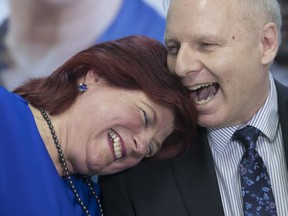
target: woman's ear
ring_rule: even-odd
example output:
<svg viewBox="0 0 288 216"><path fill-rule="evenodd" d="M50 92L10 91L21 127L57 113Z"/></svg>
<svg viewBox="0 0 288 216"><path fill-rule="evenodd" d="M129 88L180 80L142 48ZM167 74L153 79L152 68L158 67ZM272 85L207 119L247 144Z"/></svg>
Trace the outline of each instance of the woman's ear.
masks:
<svg viewBox="0 0 288 216"><path fill-rule="evenodd" d="M88 83L86 84L98 82L100 78L100 76L92 70L89 70L85 77L83 81L85 82L83 83Z"/></svg>
<svg viewBox="0 0 288 216"><path fill-rule="evenodd" d="M261 61L263 65L268 65L272 63L273 62L278 50L279 42L278 37L278 32L277 28L275 24L270 22L264 25L261 32L261 38L262 52L262 56Z"/></svg>

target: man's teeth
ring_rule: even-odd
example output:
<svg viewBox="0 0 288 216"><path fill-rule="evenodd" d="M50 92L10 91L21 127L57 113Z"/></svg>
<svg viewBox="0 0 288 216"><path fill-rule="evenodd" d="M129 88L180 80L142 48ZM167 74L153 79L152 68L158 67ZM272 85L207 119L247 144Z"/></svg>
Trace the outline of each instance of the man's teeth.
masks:
<svg viewBox="0 0 288 216"><path fill-rule="evenodd" d="M207 98L203 100L199 101L195 99L196 100L194 100L196 104L203 105L208 103L214 96L213 94L212 96L210 96Z"/></svg>
<svg viewBox="0 0 288 216"><path fill-rule="evenodd" d="M194 90L192 91L205 87L207 87L214 84L212 83L208 83L206 84L202 84L196 85L191 88L191 90Z"/></svg>
<svg viewBox="0 0 288 216"><path fill-rule="evenodd" d="M196 104L200 105L204 105L210 102L214 97L218 90L219 86L217 83L208 83L204 84L199 84L192 87L191 88L191 97L195 102Z"/></svg>
<svg viewBox="0 0 288 216"><path fill-rule="evenodd" d="M118 137L118 136L114 131L110 130L109 131L109 135L111 139L111 140L113 143L113 147L116 158L119 159L122 157L122 149L120 141L120 137Z"/></svg>

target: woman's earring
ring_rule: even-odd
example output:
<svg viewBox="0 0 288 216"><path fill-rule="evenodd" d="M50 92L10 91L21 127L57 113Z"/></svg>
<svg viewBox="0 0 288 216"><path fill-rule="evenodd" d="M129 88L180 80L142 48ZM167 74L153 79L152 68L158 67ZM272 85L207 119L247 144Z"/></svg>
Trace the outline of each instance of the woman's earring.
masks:
<svg viewBox="0 0 288 216"><path fill-rule="evenodd" d="M88 89L88 88L87 84L83 83L80 83L78 87L78 90L82 93L86 92Z"/></svg>

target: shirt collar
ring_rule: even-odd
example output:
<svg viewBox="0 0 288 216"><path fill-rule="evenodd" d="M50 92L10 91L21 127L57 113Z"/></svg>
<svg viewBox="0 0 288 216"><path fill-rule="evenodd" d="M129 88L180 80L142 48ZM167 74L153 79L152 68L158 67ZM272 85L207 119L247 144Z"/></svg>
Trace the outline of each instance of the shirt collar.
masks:
<svg viewBox="0 0 288 216"><path fill-rule="evenodd" d="M278 127L279 120L278 109L277 93L275 83L272 75L269 72L269 78L270 88L268 96L264 104L260 109L247 123L238 125L220 128L208 128L208 137L209 143L212 148L219 153L221 153L227 145L231 139L231 138L235 131L247 125L253 126L259 129L269 140L273 140L276 134Z"/></svg>

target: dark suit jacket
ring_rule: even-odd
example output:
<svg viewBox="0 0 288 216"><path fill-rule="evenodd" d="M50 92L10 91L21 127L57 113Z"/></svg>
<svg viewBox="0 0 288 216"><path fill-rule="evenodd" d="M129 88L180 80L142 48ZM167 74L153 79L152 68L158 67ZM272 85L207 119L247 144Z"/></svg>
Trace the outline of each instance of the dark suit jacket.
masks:
<svg viewBox="0 0 288 216"><path fill-rule="evenodd" d="M125 215L130 216L134 215L139 216L224 216L216 174L214 169L213 160L206 135L206 130L203 128L199 128L199 138L191 147L188 153L182 159L174 160L169 160L154 162L150 161L142 162L132 169L110 176L100 177L99 181L102 188L102 197L106 216L112 216ZM288 158L288 88L276 83L278 95L278 106L284 142L286 158Z"/></svg>

